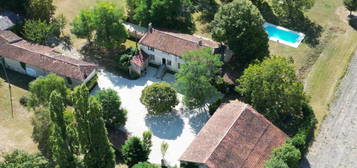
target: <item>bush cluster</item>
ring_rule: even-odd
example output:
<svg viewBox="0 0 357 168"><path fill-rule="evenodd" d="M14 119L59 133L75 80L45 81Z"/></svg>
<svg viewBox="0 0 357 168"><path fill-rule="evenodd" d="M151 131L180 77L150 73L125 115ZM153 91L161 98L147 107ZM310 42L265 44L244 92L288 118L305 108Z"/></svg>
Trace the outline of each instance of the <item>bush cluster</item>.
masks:
<svg viewBox="0 0 357 168"><path fill-rule="evenodd" d="M117 56L117 61L116 61L117 63L117 67L119 71L123 72L128 73L128 70L130 66L130 61L135 54L136 53L136 49L131 47L130 47L124 51L124 52Z"/></svg>
<svg viewBox="0 0 357 168"><path fill-rule="evenodd" d="M304 121L299 128L298 133L291 138L287 140L286 144L282 145L282 146L275 149L272 154L269 160L265 161L265 168L274 168L278 167L285 168L297 168L299 162L305 154L308 148L310 141L312 140L316 122L315 116L311 107L307 104L303 105Z"/></svg>

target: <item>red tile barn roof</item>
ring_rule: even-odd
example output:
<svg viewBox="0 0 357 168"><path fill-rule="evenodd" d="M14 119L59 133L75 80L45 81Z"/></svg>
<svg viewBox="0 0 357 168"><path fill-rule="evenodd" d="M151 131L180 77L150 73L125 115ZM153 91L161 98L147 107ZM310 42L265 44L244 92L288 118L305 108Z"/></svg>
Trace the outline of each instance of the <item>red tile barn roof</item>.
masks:
<svg viewBox="0 0 357 168"><path fill-rule="evenodd" d="M78 80L82 81L86 79L90 74L92 72L96 69L96 65L79 60L64 56L64 55L54 52L52 48L35 44L30 43L22 39L15 34L10 31L0 31L0 56L15 60L35 67L67 77Z"/></svg>
<svg viewBox="0 0 357 168"><path fill-rule="evenodd" d="M226 104L220 106L208 122L202 129L194 140L181 157L180 160L182 161L205 164L210 168L264 168L264 163L269 157L273 149L274 148L283 144L288 137L285 133L275 126L262 115L257 112L250 106L236 101Z"/></svg>
<svg viewBox="0 0 357 168"><path fill-rule="evenodd" d="M220 43L194 35L178 33L171 32L158 30L156 29L152 29L152 32L147 32L144 36L139 42L139 44L151 47L177 56L180 56L185 53L189 51L196 50L204 47L215 48L219 48ZM202 45L199 45L200 40L202 43Z"/></svg>

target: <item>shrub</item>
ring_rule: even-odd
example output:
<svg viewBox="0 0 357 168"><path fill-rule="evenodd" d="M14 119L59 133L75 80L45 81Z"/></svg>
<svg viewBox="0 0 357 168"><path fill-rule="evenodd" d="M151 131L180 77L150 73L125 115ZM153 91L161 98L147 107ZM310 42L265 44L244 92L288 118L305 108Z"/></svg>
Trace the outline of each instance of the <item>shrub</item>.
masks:
<svg viewBox="0 0 357 168"><path fill-rule="evenodd" d="M130 61L132 57L132 55L126 54L122 54L124 55L120 55L118 58L118 68L120 71L124 71L127 72L130 65Z"/></svg>
<svg viewBox="0 0 357 168"><path fill-rule="evenodd" d="M125 163L130 167L140 162L144 162L147 161L148 157L148 153L146 152L142 141L137 137L132 137L128 139L122 147L121 150L122 156Z"/></svg>
<svg viewBox="0 0 357 168"><path fill-rule="evenodd" d="M85 84L88 89L88 90L92 90L97 84L98 76L97 73L95 76L85 83Z"/></svg>
<svg viewBox="0 0 357 168"><path fill-rule="evenodd" d="M48 162L41 154L29 154L23 151L19 150L16 150L12 152L5 155L4 158L4 162L0 162L0 168L45 168L49 167Z"/></svg>
<svg viewBox="0 0 357 168"><path fill-rule="evenodd" d="M141 162L139 163L134 165L132 168L158 168L160 167L153 164L146 162Z"/></svg>
<svg viewBox="0 0 357 168"><path fill-rule="evenodd" d="M152 140L152 135L151 131L145 131L143 134L143 142L142 140L144 148L148 156L150 154L152 145L152 141L151 138Z"/></svg>
<svg viewBox="0 0 357 168"><path fill-rule="evenodd" d="M299 150L297 148L290 144L287 143L273 150L273 152L271 158L267 161L264 163L266 164L265 167L266 168L272 164L274 163L271 162L279 162L283 161L289 168L297 168L299 163L299 161L301 158L301 154ZM278 163L276 163L273 164L277 164Z"/></svg>
<svg viewBox="0 0 357 168"><path fill-rule="evenodd" d="M170 112L172 108L176 106L178 104L178 100L177 98L175 89L172 88L168 83L164 82L159 82L161 83L155 83L151 85L146 87L142 92L141 99L140 97L141 102L145 105L148 110L149 114L159 114L167 112Z"/></svg>
<svg viewBox="0 0 357 168"><path fill-rule="evenodd" d="M130 79L135 80L139 78L140 78L140 74L135 71L131 71L130 74Z"/></svg>
<svg viewBox="0 0 357 168"><path fill-rule="evenodd" d="M20 104L24 106L26 106L28 102L28 96L22 96L19 101Z"/></svg>
<svg viewBox="0 0 357 168"><path fill-rule="evenodd" d="M283 160L275 158L269 160L265 163L264 167L267 168L289 168L289 167Z"/></svg>
<svg viewBox="0 0 357 168"><path fill-rule="evenodd" d="M102 107L103 111L103 118L105 122L106 127L109 129L115 129L121 126L125 125L126 119L127 121L127 112L126 110L121 108L121 102L119 97L117 94L117 92L111 89L106 89L108 90L102 90L97 92L96 97L99 101Z"/></svg>

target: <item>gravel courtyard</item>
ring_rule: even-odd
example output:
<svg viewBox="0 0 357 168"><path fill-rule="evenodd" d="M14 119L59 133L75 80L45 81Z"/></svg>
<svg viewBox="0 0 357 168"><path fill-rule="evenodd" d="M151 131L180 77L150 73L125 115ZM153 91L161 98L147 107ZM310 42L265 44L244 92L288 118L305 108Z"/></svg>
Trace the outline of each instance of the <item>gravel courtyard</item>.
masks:
<svg viewBox="0 0 357 168"><path fill-rule="evenodd" d="M125 127L130 134L134 136L141 136L144 131L151 130L153 134L153 144L152 151L149 157L149 161L155 163L161 163L162 156L160 150L161 143L164 141L168 143L169 147L165 159L172 165L179 164L178 159L208 120L208 115L206 111L202 110L198 110L190 111L185 109L182 103L179 104L172 113L166 115L154 116L148 115L145 106L140 101L141 92L146 86L156 82L161 82L154 77L157 69L150 67L149 66L147 75L136 80L129 80L105 71L99 72L98 85L99 89L106 89L110 88L116 90L122 101L122 107L128 110L128 119ZM163 80L169 83L174 82L174 76L170 74L166 74Z"/></svg>
<svg viewBox="0 0 357 168"><path fill-rule="evenodd" d="M337 92L336 99L330 106L330 112L323 123L320 131L308 153L307 158L304 162L301 167L306 168L357 168L357 50L351 61L350 66Z"/></svg>

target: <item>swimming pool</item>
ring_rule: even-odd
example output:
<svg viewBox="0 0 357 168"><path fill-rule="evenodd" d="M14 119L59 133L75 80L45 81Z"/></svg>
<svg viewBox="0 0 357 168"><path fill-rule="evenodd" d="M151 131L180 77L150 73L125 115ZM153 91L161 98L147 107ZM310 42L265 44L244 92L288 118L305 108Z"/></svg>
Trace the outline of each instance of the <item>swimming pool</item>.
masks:
<svg viewBox="0 0 357 168"><path fill-rule="evenodd" d="M278 26L268 23L264 23L264 28L267 33L270 40L280 43L282 43L289 46L297 48L305 36L303 33L297 32L287 29L283 27Z"/></svg>

